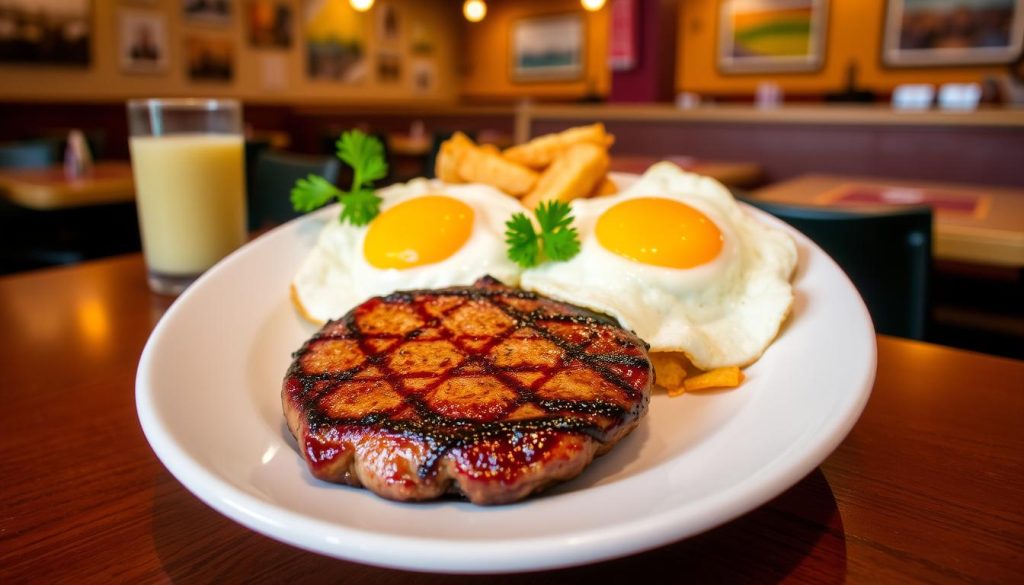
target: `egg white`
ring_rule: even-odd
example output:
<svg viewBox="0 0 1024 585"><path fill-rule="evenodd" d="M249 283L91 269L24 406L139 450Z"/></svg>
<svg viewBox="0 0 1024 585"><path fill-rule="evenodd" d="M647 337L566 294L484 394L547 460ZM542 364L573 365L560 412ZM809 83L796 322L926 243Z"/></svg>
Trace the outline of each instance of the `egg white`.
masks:
<svg viewBox="0 0 1024 585"><path fill-rule="evenodd" d="M790 280L797 261L796 246L787 233L761 224L737 204L728 189L713 179L689 173L668 162L652 166L640 179L617 195L573 202L572 208L581 240L581 252L569 261L545 263L522 272L521 287L556 299L580 305L615 317L625 327L632 330L650 345L652 351L685 351L695 366L704 369L734 365L743 366L756 360L777 334L793 302ZM720 230L724 238L722 252L711 262L689 269L673 269L636 262L605 249L596 238L594 227L602 213L619 202L640 197L662 197L682 202L704 213Z"/></svg>
<svg viewBox="0 0 1024 585"><path fill-rule="evenodd" d="M512 214L526 210L518 201L489 186L477 184L451 185L436 180L416 179L407 183L395 185L376 192L383 199L381 211L413 198L429 195L444 195L457 199L470 206L474 213L471 235L465 244L455 253L442 261L406 269L380 269L368 263L362 250L369 226L358 227L332 220L323 229L315 246L301 265L293 281L294 295L308 317L320 322L336 319L367 299L399 290L440 288L449 286L470 285L482 276L489 275L510 286L518 285L521 268L507 258L504 240L505 223Z"/></svg>

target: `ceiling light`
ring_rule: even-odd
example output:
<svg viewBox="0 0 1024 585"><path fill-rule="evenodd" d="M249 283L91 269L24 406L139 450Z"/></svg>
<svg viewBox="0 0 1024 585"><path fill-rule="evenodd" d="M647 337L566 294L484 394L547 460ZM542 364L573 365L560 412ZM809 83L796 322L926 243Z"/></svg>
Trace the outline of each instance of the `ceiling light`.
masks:
<svg viewBox="0 0 1024 585"><path fill-rule="evenodd" d="M487 11L487 6L483 0L466 0L463 5L463 13L466 19L471 22L480 22L485 18Z"/></svg>

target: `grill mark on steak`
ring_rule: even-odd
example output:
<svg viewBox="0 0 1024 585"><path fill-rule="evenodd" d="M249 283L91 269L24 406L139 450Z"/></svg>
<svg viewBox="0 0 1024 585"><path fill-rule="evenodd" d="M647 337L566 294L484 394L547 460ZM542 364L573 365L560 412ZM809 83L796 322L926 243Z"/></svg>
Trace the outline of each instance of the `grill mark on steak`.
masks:
<svg viewBox="0 0 1024 585"><path fill-rule="evenodd" d="M457 287L436 291L406 291L371 299L336 321L329 323L295 352L286 377L283 397L287 414L290 400L304 420L303 434L292 428L315 475L368 432L381 434L423 449L413 473L425 483L440 475L446 459L463 457L483 444L498 450L483 454L504 461L520 457L525 436L531 438L527 450L570 434L594 440L600 453L631 430L646 409L652 375L644 342L622 329L608 317L506 286L486 277L472 287ZM492 352L511 340L527 339L525 347L537 349L538 339L557 350L558 357L553 364L522 362L496 366ZM353 416L332 416L324 406L341 386L349 390L355 385L372 389L379 409ZM568 384L586 385L591 372L614 389L601 396L582 399L559 396L568 383L555 377L576 375ZM353 341L362 355L357 364L339 371L308 372L306 359L317 365L331 362L330 343L340 344L338 355L350 360L353 352L343 353ZM410 371L416 363L394 363L403 358L402 349L411 343L434 344L426 354L437 363L423 364L424 371ZM460 389L472 393L489 379L499 382L482 404L459 395ZM522 407L537 407L543 416L509 419ZM383 321L399 332L382 332L380 322L368 318L384 307ZM477 494L465 494L478 504L507 501ZM548 328L555 324L581 338L568 340ZM460 320L459 312L465 310L486 319ZM612 353L589 352L599 342ZM359 479L346 472L344 482L359 485ZM502 469L503 476L515 480L515 469ZM393 480L404 481L400 470ZM516 358L513 347L505 356ZM363 316L370 327L360 325ZM589 388L595 394L601 384ZM325 347L326 355L315 355ZM578 471L590 460L593 450Z"/></svg>

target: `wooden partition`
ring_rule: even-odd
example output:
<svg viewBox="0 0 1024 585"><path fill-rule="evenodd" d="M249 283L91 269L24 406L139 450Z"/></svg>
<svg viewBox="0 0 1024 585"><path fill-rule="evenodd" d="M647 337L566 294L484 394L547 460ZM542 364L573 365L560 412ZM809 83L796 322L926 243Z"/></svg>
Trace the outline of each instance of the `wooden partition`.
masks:
<svg viewBox="0 0 1024 585"><path fill-rule="evenodd" d="M245 104L245 123L255 131L275 131L289 138L289 150L321 154L330 135L346 128L359 127L384 134L408 132L419 121L428 134L463 130L473 133L515 137L515 141L576 125L602 120L617 137L613 155L684 156L725 161L754 162L762 167L766 183L810 173L824 173L1024 187L1024 109L985 110L971 113L923 112L895 112L886 107L865 107L810 105L763 109L733 104L684 110L662 105L624 106L603 105L485 106L409 103L381 105L291 105ZM127 133L124 106L121 102L78 104L17 102L0 105L0 140L18 139L77 128L103 135L105 157L127 159Z"/></svg>
<svg viewBox="0 0 1024 585"><path fill-rule="evenodd" d="M478 133L483 132L512 137L516 113L512 106L475 107L449 106L409 103L381 106L367 105L305 106L244 103L245 126L258 133L271 132L287 137L287 150L312 154L324 152L325 137L349 128L359 127L381 133L407 133L415 122L421 122L426 132L450 132L456 130ZM128 159L127 120L124 102L65 103L61 102L45 103L16 102L0 104L0 142L59 135L76 127L101 140L103 158Z"/></svg>
<svg viewBox="0 0 1024 585"><path fill-rule="evenodd" d="M762 165L765 181L772 182L812 172L999 185L1024 186L1024 109L969 112L897 112L885 106L797 106L763 109L747 106L710 106L687 110L657 105L637 106L540 106L520 108L518 115L517 140L582 124L602 120L617 139L612 153L656 156L677 155L711 159L754 162Z"/></svg>
<svg viewBox="0 0 1024 585"><path fill-rule="evenodd" d="M462 131L475 135L479 133L506 136L510 140L514 133L515 111L512 106L420 106L412 104L400 107L341 106L333 107L300 107L292 110L292 127L295 149L307 152L319 152L325 136L335 135L345 129L358 127L382 134L400 134L410 132L414 124L421 124L424 131L429 134L441 134Z"/></svg>

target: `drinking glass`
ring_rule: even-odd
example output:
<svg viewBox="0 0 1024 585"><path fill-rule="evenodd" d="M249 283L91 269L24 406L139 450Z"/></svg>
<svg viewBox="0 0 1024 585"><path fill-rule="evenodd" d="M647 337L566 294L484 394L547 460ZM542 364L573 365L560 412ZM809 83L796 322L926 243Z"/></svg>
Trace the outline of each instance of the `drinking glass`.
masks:
<svg viewBox="0 0 1024 585"><path fill-rule="evenodd" d="M178 294L206 270L243 243L246 238L246 220L243 130L241 104L236 100L212 99L145 99L129 101L127 105L130 133L130 148L143 248L151 291L163 294Z"/></svg>

